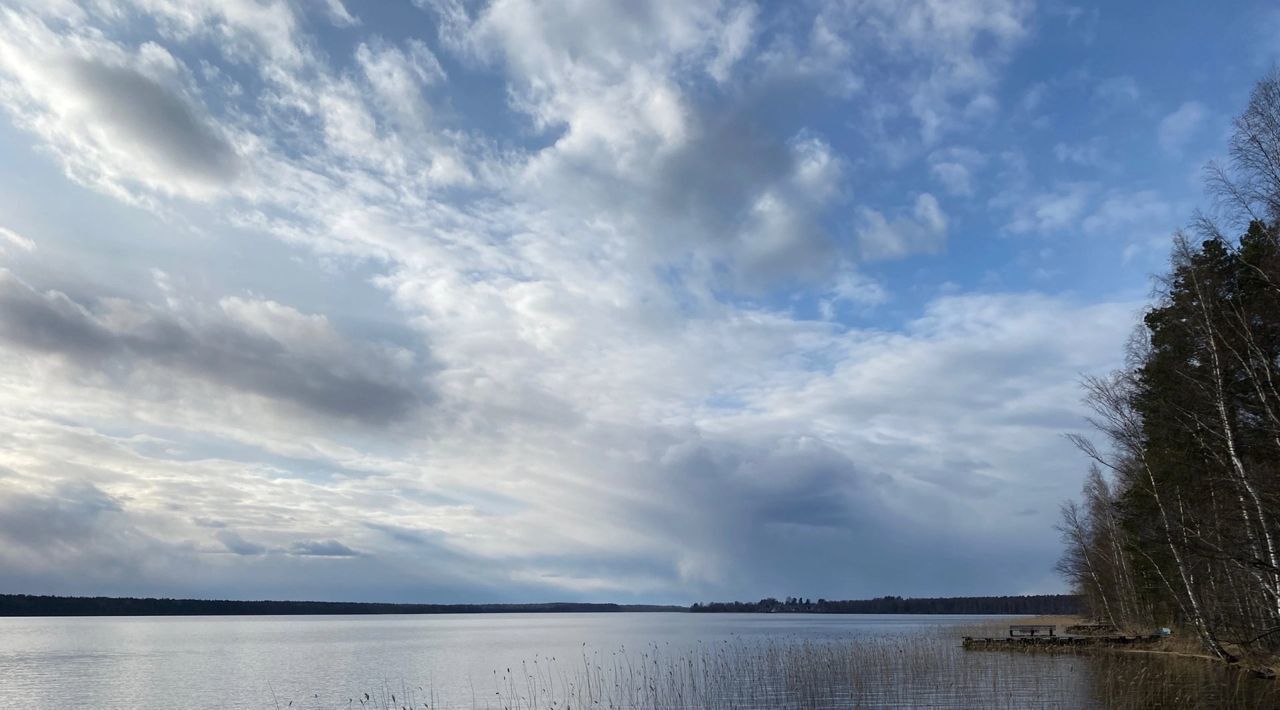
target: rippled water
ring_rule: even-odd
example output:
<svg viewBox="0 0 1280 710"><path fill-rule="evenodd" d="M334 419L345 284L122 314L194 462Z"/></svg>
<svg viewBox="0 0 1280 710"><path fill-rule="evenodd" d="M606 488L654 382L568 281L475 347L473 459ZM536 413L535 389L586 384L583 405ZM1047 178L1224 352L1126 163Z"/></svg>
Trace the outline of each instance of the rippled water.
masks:
<svg viewBox="0 0 1280 710"><path fill-rule="evenodd" d="M410 616L91 618L0 618L0 708L65 709L235 708L240 709L359 707L367 692L370 706L413 704L417 707L564 707L566 699L666 707L971 707L1103 707L1109 686L1085 657L963 652L949 626L975 623L976 617L869 615L756 615L651 613Z"/></svg>

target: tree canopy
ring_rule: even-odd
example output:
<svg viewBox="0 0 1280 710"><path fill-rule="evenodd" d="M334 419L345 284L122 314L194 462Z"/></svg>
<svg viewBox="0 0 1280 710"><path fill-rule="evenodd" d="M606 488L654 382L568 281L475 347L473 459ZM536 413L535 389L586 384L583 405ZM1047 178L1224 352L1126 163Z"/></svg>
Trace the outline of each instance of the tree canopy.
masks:
<svg viewBox="0 0 1280 710"><path fill-rule="evenodd" d="M1086 380L1087 400L1096 415L1091 420L1103 443L1075 436L1076 443L1094 460L1080 502L1064 503L1060 528L1066 548L1058 568L1071 580L1097 618L1129 627L1179 623L1194 629L1210 652L1227 659L1251 656L1274 657L1280 650L1280 370L1280 75L1274 72L1257 83L1247 108L1235 122L1227 166L1208 166L1209 189L1215 200L1212 214L1200 214L1174 239L1170 269L1158 282L1157 294L1130 343L1127 366L1107 377Z"/></svg>

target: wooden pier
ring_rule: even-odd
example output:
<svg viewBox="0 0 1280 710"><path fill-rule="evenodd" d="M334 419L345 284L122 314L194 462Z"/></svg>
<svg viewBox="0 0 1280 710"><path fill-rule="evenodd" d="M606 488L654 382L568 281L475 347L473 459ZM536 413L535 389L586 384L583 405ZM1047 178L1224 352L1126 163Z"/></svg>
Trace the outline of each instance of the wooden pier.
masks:
<svg viewBox="0 0 1280 710"><path fill-rule="evenodd" d="M1048 636L975 637L965 636L962 641L963 648L971 650L1002 650L1067 651L1090 647L1122 647L1153 643L1161 639L1160 634L1146 635Z"/></svg>
<svg viewBox="0 0 1280 710"><path fill-rule="evenodd" d="M1114 624L1106 623L1080 623L1066 626L1065 631L1066 635L1084 635L1088 636L1097 635L1113 635L1118 634L1119 630Z"/></svg>

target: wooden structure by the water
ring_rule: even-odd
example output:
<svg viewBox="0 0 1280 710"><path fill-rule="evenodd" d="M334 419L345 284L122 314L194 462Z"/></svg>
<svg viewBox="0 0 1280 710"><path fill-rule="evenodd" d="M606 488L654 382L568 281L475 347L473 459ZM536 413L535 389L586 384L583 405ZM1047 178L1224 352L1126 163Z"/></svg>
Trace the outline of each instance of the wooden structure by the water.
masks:
<svg viewBox="0 0 1280 710"><path fill-rule="evenodd" d="M1069 635L1085 635L1108 634L1116 634L1119 630L1114 624L1106 623L1086 623L1069 625L1065 629L1065 633Z"/></svg>
<svg viewBox="0 0 1280 710"><path fill-rule="evenodd" d="M1009 625L1009 637L1021 637L1028 636L1032 637L1041 636L1047 636L1051 637L1055 636L1056 625L1024 624L1022 625Z"/></svg>
<svg viewBox="0 0 1280 710"><path fill-rule="evenodd" d="M1155 642L1161 638L1159 635L1112 635L1070 636L1026 635L1005 637L963 637L962 645L964 649L977 650L1070 650L1089 647L1128 646Z"/></svg>
<svg viewBox="0 0 1280 710"><path fill-rule="evenodd" d="M1161 635L1127 635L1098 633L1108 630L1114 632L1116 628L1099 624L1074 625L1068 628L1068 635L1062 636L1055 635L1056 625L1015 624L1009 626L1009 637L980 637L964 636L962 644L963 648L978 650L1068 650L1086 647L1111 646L1125 646L1152 642L1160 639ZM1086 631L1088 635L1073 634L1072 630Z"/></svg>

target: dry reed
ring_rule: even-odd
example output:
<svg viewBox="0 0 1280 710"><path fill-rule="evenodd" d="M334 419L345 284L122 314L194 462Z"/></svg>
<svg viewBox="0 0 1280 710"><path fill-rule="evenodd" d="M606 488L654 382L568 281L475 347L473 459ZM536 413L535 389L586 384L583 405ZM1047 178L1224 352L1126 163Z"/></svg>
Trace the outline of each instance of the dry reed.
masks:
<svg viewBox="0 0 1280 710"><path fill-rule="evenodd" d="M828 708L1105 708L1112 710L1165 707L1192 708L1280 708L1280 684L1255 679L1223 666L1191 659L1115 654L1083 656L963 652L958 645L961 630L953 626L936 635L908 635L839 641L776 637L758 641L738 640L684 647L657 644L606 651L583 647L577 659L534 657L517 666L495 669L485 681L474 680L470 698L445 698L438 690L402 687L340 703L296 703L295 708L363 707L372 710L469 708L473 710L565 710L597 708L611 710L816 710Z"/></svg>

